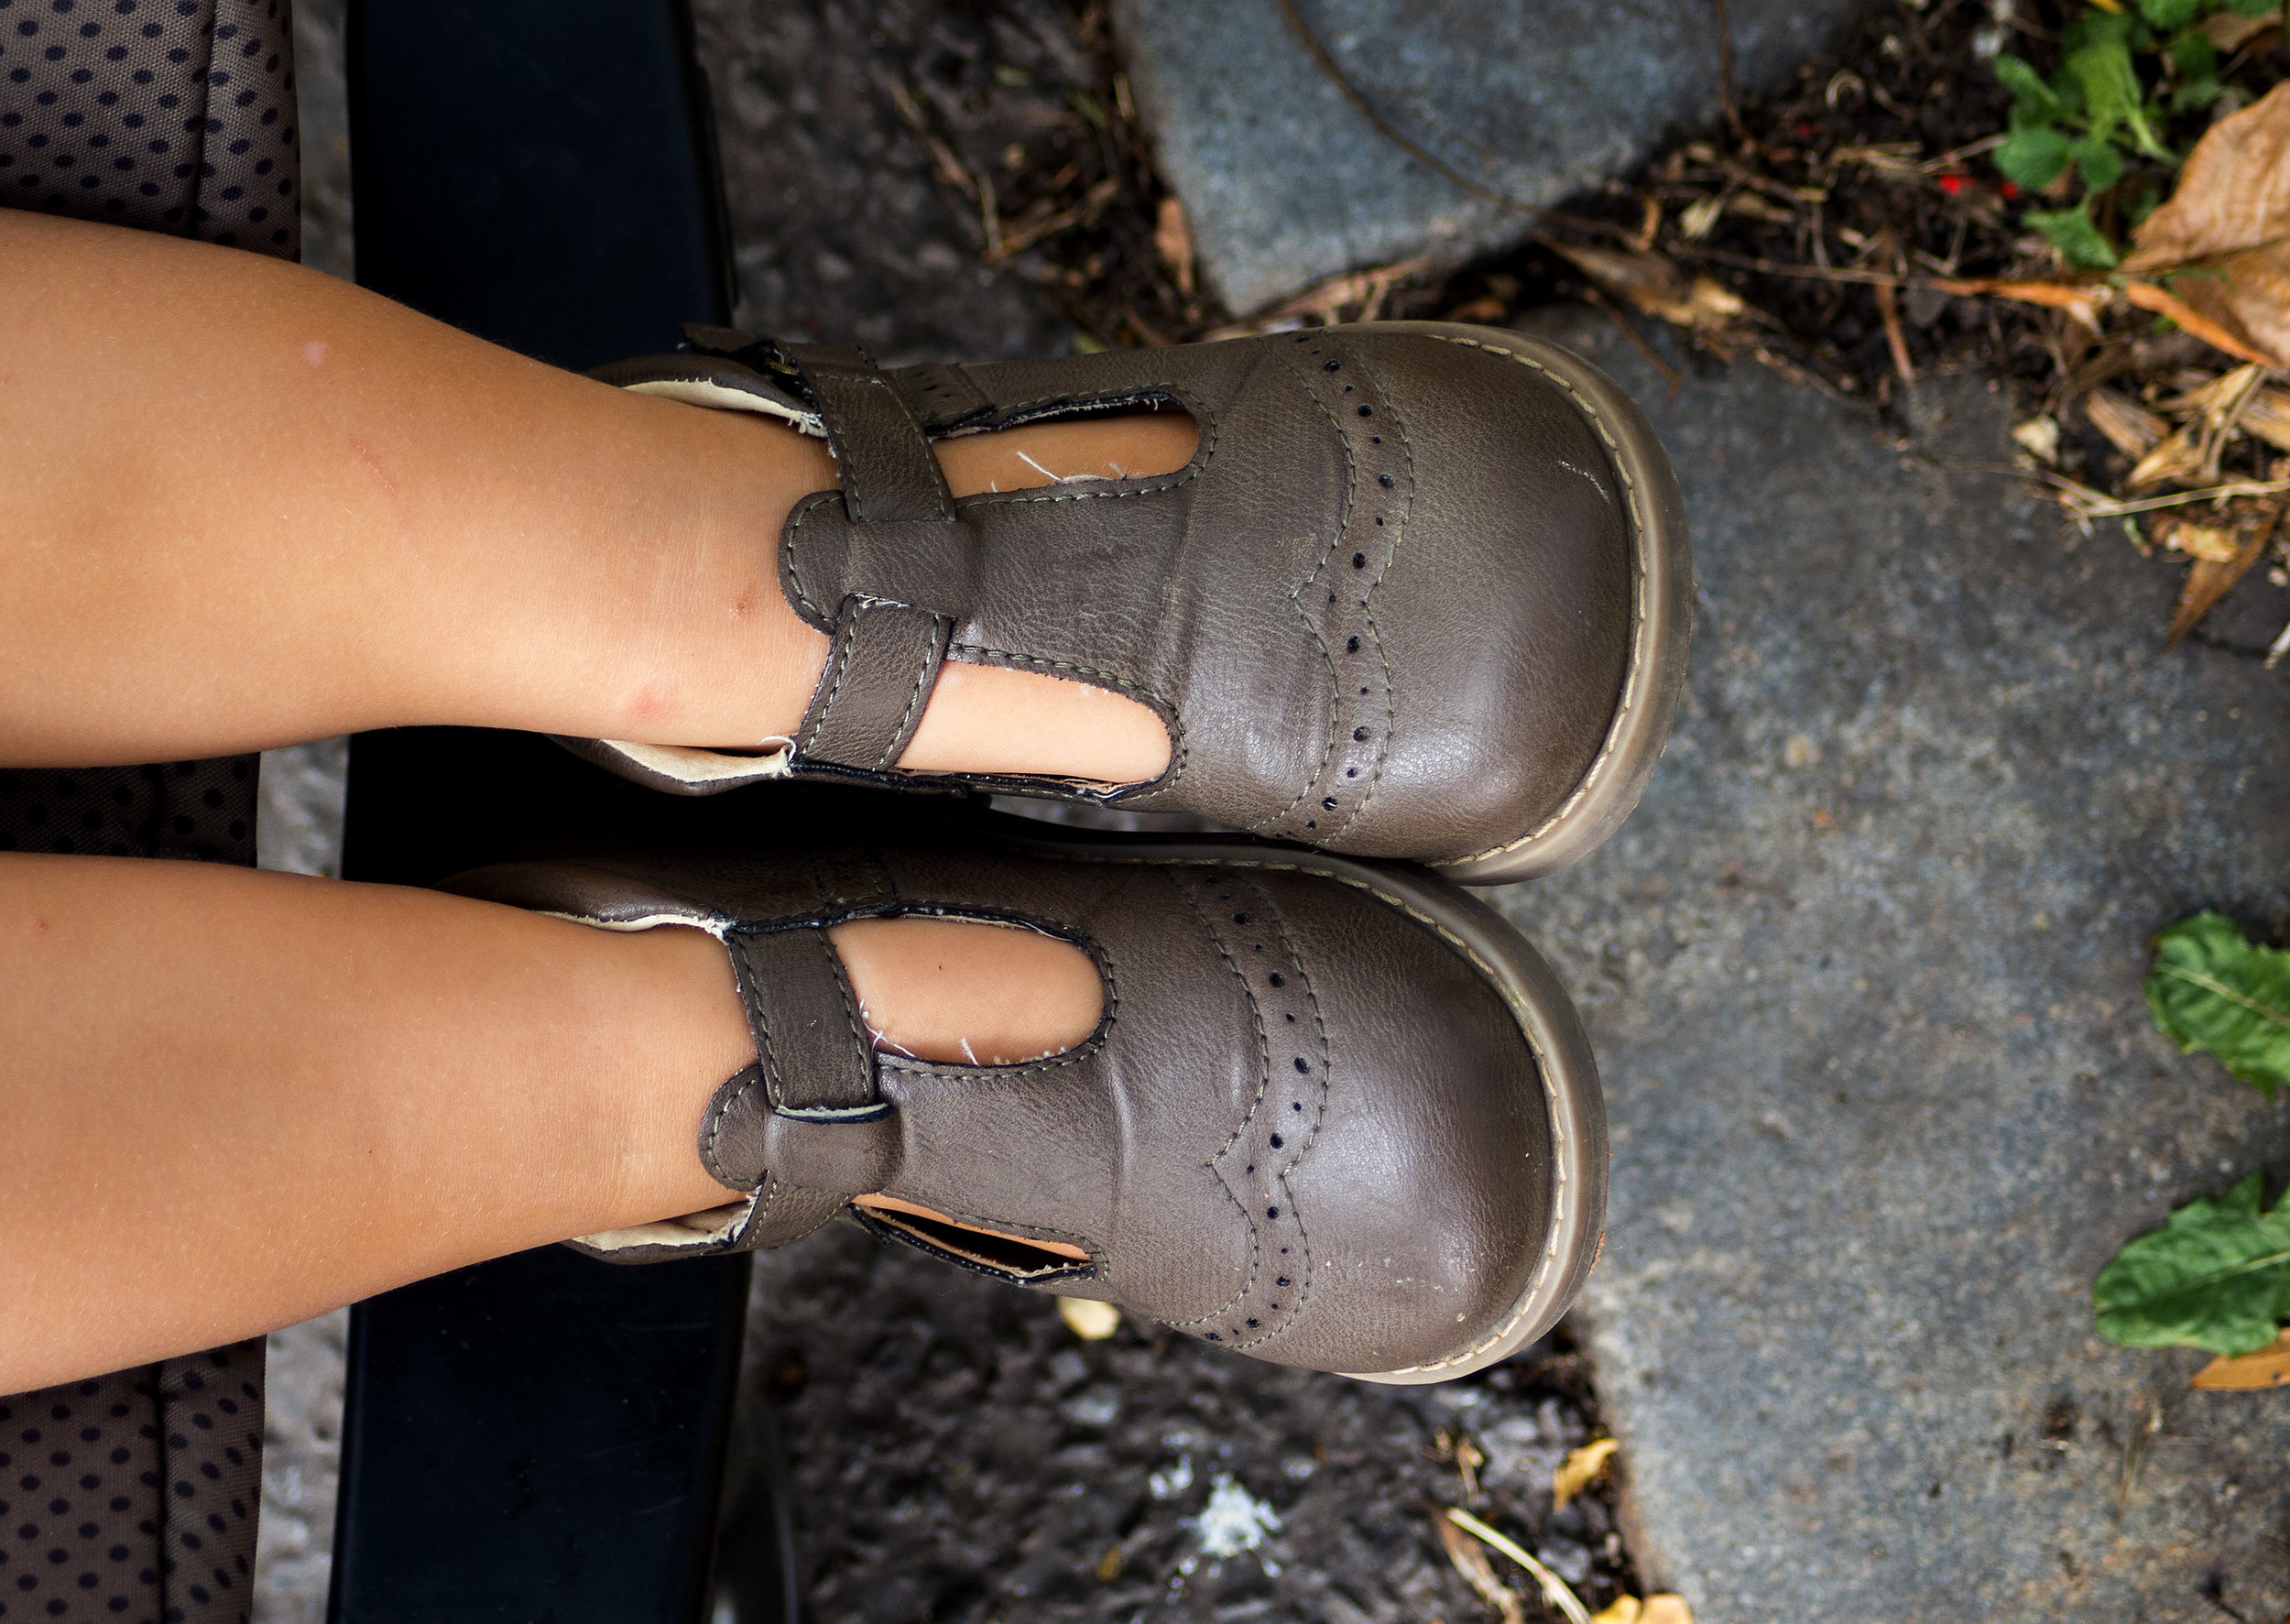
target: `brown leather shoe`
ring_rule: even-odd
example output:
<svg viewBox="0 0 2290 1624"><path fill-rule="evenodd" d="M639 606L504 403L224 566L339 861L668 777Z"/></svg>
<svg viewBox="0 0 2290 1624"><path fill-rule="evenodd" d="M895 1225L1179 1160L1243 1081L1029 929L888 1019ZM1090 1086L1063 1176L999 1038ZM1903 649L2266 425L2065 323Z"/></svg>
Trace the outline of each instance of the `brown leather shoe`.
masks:
<svg viewBox="0 0 2290 1624"><path fill-rule="evenodd" d="M594 1255L632 1262L788 1243L842 1214L886 1237L1016 1284L1096 1299L1260 1359L1404 1383L1446 1380L1498 1361L1543 1333L1566 1307L1593 1261L1603 1222L1608 1152L1594 1064L1574 1008L1539 955L1492 911L1422 869L1257 847L1043 833L967 834L932 845L758 856L513 864L460 876L447 888L614 928L693 924L725 942L758 1036L759 1061L719 1089L699 1132L708 1171L741 1196L717 1210L572 1242ZM926 1063L870 1046L824 927L843 921L911 912L1020 924L1078 943L1100 967L1107 1015L1085 1043L1030 1063L981 1066ZM865 1210L852 1198L879 1193L909 1210Z"/></svg>
<svg viewBox="0 0 2290 1624"><path fill-rule="evenodd" d="M795 610L834 641L810 712L791 747L761 758L603 741L565 741L623 774L678 793L708 793L766 778L831 778L901 787L964 788L1146 813L1180 813L1249 835L1364 856L1421 859L1469 884L1524 879L1580 857L1619 825L1658 759L1685 674L1692 596L1685 524L1674 476L1650 427L1619 388L1592 365L1540 339L1491 328L1384 322L1190 346L1002 364L877 370L865 354L693 328L695 350L605 367L604 380L703 405L769 412L829 440L843 485L799 502L780 538L780 580ZM945 659L1044 671L1102 686L1151 705L1172 734L1172 765L1156 781L1111 789L1054 779L895 770ZM951 498L928 441L1030 421L1145 408L1188 410L1199 425L1198 453L1177 474Z"/></svg>

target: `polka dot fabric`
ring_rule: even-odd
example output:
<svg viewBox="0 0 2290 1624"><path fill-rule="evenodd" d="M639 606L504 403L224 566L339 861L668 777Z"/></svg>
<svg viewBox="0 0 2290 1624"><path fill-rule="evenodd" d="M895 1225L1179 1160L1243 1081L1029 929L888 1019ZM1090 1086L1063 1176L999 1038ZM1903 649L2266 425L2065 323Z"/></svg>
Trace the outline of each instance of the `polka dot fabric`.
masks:
<svg viewBox="0 0 2290 1624"><path fill-rule="evenodd" d="M296 109L288 0L0 0L0 204L174 234L293 258L299 251L300 211Z"/></svg>
<svg viewBox="0 0 2290 1624"><path fill-rule="evenodd" d="M263 1343L257 1341L0 1402L0 1620L119 1621L123 1624L244 1624L251 1616L256 1514L259 1503Z"/></svg>
<svg viewBox="0 0 2290 1624"><path fill-rule="evenodd" d="M287 0L0 0L0 204L181 235L291 259L300 252L300 196L290 14ZM250 1619L263 1421L264 1340L24 1395L0 1398L0 1624L246 1624ZM0 850L253 863L256 760L247 758L75 771L0 771Z"/></svg>

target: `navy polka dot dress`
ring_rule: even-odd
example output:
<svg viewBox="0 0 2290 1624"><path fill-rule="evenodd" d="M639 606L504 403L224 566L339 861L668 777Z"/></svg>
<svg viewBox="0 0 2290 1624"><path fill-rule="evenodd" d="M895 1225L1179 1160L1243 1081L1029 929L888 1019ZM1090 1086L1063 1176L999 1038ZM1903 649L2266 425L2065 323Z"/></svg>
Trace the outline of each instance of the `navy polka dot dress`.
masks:
<svg viewBox="0 0 2290 1624"><path fill-rule="evenodd" d="M0 0L0 205L172 234L291 259L300 252L299 159L288 0ZM245 1624L250 1618L263 1427L264 1343L259 1340L0 1401L0 1624ZM247 758L73 771L0 771L0 850L253 863L256 759Z"/></svg>

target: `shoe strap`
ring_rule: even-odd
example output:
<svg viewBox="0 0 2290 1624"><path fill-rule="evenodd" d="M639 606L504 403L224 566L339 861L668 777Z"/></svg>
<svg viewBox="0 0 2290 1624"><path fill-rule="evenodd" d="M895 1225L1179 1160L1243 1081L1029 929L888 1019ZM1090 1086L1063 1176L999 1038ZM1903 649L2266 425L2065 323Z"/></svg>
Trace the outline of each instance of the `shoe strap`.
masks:
<svg viewBox="0 0 2290 1624"><path fill-rule="evenodd" d="M882 523L932 521L952 527L955 518L952 498L937 460L921 428L889 379L862 349L816 344L781 344L780 349L796 365L817 402L837 466L849 518L856 528Z"/></svg>
<svg viewBox="0 0 2290 1624"><path fill-rule="evenodd" d="M761 932L735 932L725 939L756 1042L758 1061L719 1087L701 1125L700 1155L711 1174L730 1187L758 1190L770 1200L756 1204L768 1236L742 1237L742 1244L779 1244L778 1234L792 1226L800 1232L832 1215L848 1195L878 1192L895 1176L900 1151L896 1111L878 1094L874 1051L842 965L823 927L802 926Z"/></svg>
<svg viewBox="0 0 2290 1624"><path fill-rule="evenodd" d="M953 628L950 616L854 593L842 601L829 655L795 740L796 763L821 762L874 772L889 771L904 750L919 725L946 653Z"/></svg>

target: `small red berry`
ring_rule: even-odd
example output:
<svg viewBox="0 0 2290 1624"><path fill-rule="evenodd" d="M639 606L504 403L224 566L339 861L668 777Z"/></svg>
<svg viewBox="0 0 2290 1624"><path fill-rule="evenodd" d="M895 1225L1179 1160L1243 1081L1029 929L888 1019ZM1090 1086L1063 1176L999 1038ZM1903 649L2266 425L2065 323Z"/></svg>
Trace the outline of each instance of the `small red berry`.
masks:
<svg viewBox="0 0 2290 1624"><path fill-rule="evenodd" d="M2000 189L2001 195L2007 199L2016 198L2020 193L2020 189L2013 183L2007 180L2001 183Z"/></svg>
<svg viewBox="0 0 2290 1624"><path fill-rule="evenodd" d="M1937 182L1944 192L1952 197L1959 195L1963 191L1966 184L1965 178L1959 174L1944 173L1937 176Z"/></svg>

